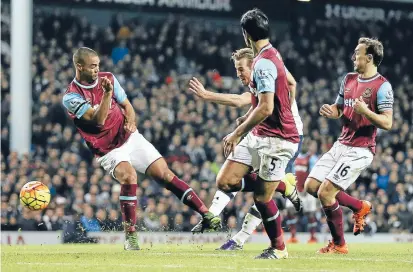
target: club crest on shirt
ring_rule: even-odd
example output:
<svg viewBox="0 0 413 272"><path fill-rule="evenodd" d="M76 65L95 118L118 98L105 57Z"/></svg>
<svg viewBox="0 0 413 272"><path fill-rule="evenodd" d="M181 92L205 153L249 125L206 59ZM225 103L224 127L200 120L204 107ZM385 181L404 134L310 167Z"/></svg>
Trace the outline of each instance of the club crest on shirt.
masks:
<svg viewBox="0 0 413 272"><path fill-rule="evenodd" d="M365 98L370 98L372 94L372 89L370 88L365 88L367 89L363 92L362 97Z"/></svg>

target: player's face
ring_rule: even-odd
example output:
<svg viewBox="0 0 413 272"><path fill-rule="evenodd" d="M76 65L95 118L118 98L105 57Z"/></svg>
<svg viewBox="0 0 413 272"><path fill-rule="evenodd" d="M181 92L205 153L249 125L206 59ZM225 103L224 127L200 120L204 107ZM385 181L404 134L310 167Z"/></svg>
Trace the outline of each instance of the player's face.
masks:
<svg viewBox="0 0 413 272"><path fill-rule="evenodd" d="M235 62L234 63L237 74L237 76L241 81L244 86L248 86L251 80L251 61L246 58L243 58L239 60L235 60Z"/></svg>
<svg viewBox="0 0 413 272"><path fill-rule="evenodd" d="M98 56L86 56L84 60L84 64L79 66L79 69L81 73L82 77L83 80L91 83L97 80L98 76L100 60Z"/></svg>
<svg viewBox="0 0 413 272"><path fill-rule="evenodd" d="M353 54L352 59L354 67L354 70L358 73L363 73L365 70L366 66L368 62L368 57L366 54L366 45L364 44L358 44Z"/></svg>

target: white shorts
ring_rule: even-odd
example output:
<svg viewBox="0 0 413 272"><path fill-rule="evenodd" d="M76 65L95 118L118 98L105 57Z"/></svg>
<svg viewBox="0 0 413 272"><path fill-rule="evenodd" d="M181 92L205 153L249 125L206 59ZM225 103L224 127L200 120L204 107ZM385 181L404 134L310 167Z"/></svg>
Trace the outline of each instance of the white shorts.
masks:
<svg viewBox="0 0 413 272"><path fill-rule="evenodd" d="M258 171L259 176L266 181L280 181L285 175L285 169L289 161L298 149L298 143L293 143L277 137L261 137L255 136L250 132L236 147L233 154L228 157L229 160L235 161L252 167L254 171Z"/></svg>
<svg viewBox="0 0 413 272"><path fill-rule="evenodd" d="M344 145L339 142L336 142L331 149L320 158L310 172L309 177L322 182L326 179L329 180L344 190L345 190L353 183L354 183L364 169L365 169L370 165L373 159L373 153L368 148L362 147L353 147Z"/></svg>
<svg viewBox="0 0 413 272"><path fill-rule="evenodd" d="M119 163L124 161L128 162L140 173L144 174L149 166L155 161L162 157L155 147L148 141L136 130L123 145L111 151L105 155L97 159L97 160L106 171L107 171L116 179L114 175L114 170Z"/></svg>

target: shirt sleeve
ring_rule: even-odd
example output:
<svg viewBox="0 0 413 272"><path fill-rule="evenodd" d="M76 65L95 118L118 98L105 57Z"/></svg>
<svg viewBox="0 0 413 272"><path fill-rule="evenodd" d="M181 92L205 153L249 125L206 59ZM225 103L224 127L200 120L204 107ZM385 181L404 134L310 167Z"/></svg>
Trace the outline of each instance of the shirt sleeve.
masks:
<svg viewBox="0 0 413 272"><path fill-rule="evenodd" d="M64 95L63 100L63 104L66 109L71 113L73 114L79 119L82 117L91 106L80 94L74 93L68 93Z"/></svg>
<svg viewBox="0 0 413 272"><path fill-rule="evenodd" d="M120 103L124 102L127 98L126 92L124 90L118 81L114 75L114 96L117 102Z"/></svg>
<svg viewBox="0 0 413 272"><path fill-rule="evenodd" d="M339 105L343 105L344 103L344 87L346 79L347 76L345 76L341 82L339 92L336 99L335 104Z"/></svg>
<svg viewBox="0 0 413 272"><path fill-rule="evenodd" d="M393 108L393 104L394 100L392 87L390 83L388 82L384 82L380 87L377 93L377 108L379 112L384 112L388 110L392 110Z"/></svg>
<svg viewBox="0 0 413 272"><path fill-rule="evenodd" d="M254 79L256 83L258 93L271 92L275 93L274 92L276 91L275 82L277 78L278 74L277 69L273 62L267 59L262 58L254 66Z"/></svg>

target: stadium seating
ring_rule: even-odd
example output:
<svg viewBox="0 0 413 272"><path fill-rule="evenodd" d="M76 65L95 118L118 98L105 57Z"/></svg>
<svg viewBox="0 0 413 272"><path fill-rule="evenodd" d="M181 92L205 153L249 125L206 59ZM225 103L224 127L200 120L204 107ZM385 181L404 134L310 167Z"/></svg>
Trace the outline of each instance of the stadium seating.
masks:
<svg viewBox="0 0 413 272"><path fill-rule="evenodd" d="M1 187L1 230L54 230L74 228L74 222L90 222L84 225L86 231L121 230L118 199L120 187L94 160L69 120L61 103L62 94L74 75L71 59L74 48L84 45L93 48L101 54L101 70L113 72L125 89L137 113L138 130L164 155L174 171L194 188L208 205L215 191L215 177L224 160L221 143L222 138L234 128L236 118L245 111L204 103L187 91L187 80L194 75L200 77L210 90L239 93L243 88L236 78L229 58L233 50L243 46L243 40L238 27L227 26L215 27L185 18L168 17L164 21L149 23L134 19L121 24L115 19L108 28L100 28L72 14L49 14L36 9L34 18L33 75L33 120L32 153L22 157L9 150L10 76L10 56L8 50L2 50L1 66ZM378 36L385 46L385 57L380 70L392 84L395 96L394 110L395 118L392 132L379 131L377 152L373 164L348 191L353 195L371 201L375 208L368 221L370 232L413 232L413 103L413 84L409 64L413 62L413 37L411 28L403 26L408 22L392 21L369 28L363 23L343 20L307 21L302 17L293 23L290 30L280 35L272 35L273 42L281 52L288 68L298 81L298 104L304 124L305 138L317 142L319 154L325 152L334 142L340 131L340 123L319 117L318 110L321 104L335 100L341 78L353 68L350 58L359 36ZM198 220L197 215L184 206L171 193L140 175L138 194L138 225L141 230L163 230L189 231ZM44 212L26 212L19 207L18 193L23 184L31 180L39 180L49 186L53 196L52 202ZM223 214L227 229L239 228L243 217L253 201L250 194L238 194ZM2 18L2 49L10 43L10 24ZM351 211L345 209L345 230L352 231ZM306 231L306 219L303 215L299 221L298 231ZM7 16L8 6L3 4L2 15ZM323 230L325 222L319 222L319 230ZM323 211L318 210L318 219Z"/></svg>

